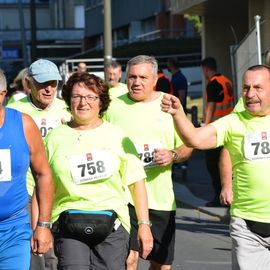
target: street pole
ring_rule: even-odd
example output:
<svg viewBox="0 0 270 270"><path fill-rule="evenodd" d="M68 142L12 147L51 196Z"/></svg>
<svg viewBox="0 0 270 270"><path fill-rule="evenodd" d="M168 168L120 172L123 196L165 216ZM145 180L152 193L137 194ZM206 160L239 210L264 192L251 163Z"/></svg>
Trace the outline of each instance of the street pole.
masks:
<svg viewBox="0 0 270 270"><path fill-rule="evenodd" d="M104 42L104 66L112 61L112 34L111 15L111 0L104 0Z"/></svg>
<svg viewBox="0 0 270 270"><path fill-rule="evenodd" d="M257 48L258 60L258 64L260 65L262 64L261 53L261 44L260 29L260 21L261 17L258 15L257 15L254 17L255 21L256 28L257 36L256 34L257 42Z"/></svg>

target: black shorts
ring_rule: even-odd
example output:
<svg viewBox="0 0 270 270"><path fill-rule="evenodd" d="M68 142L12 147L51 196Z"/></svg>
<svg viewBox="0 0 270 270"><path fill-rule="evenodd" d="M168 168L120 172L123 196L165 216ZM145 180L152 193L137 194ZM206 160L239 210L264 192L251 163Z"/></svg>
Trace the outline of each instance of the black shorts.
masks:
<svg viewBox="0 0 270 270"><path fill-rule="evenodd" d="M175 211L161 211L149 209L149 217L152 223L151 229L154 240L154 244L152 252L148 255L147 259L163 265L172 265L174 258L175 234ZM131 224L130 241L130 250L139 251L139 247L137 239L138 227L138 222L134 206L129 203L129 211Z"/></svg>

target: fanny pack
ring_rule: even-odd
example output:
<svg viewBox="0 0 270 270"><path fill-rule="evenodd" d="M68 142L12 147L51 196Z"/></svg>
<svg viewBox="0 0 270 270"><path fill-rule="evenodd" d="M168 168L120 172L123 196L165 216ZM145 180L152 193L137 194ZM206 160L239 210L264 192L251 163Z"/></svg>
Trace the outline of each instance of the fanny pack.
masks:
<svg viewBox="0 0 270 270"><path fill-rule="evenodd" d="M114 210L96 211L68 210L63 212L62 212L59 218L60 225L63 232L67 234L68 237L72 237L76 239L85 240L91 240L95 244L101 242L113 231L114 225L117 218L117 215Z"/></svg>
<svg viewBox="0 0 270 270"><path fill-rule="evenodd" d="M246 223L248 227L252 232L257 234L263 237L269 237L270 235L270 223L264 223L255 221L245 220Z"/></svg>

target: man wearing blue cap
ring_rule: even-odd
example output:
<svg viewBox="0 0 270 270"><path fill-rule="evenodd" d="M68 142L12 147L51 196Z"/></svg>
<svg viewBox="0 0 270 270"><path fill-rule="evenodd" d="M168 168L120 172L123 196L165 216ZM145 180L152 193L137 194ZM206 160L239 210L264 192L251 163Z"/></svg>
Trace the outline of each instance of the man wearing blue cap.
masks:
<svg viewBox="0 0 270 270"><path fill-rule="evenodd" d="M29 89L31 89L31 93L26 97L13 103L8 106L29 115L33 118L41 133L43 139L46 137L50 130L60 125L64 122L70 120L70 114L67 110L66 103L56 97L58 82L62 80L57 67L53 62L45 59L39 59L31 64L28 70L28 76L25 78ZM47 253L44 257L32 256L31 259L31 269L57 269L57 260L52 251ZM27 188L29 196L32 197L34 189L34 184L33 177L30 170L28 170L27 177ZM32 224L33 230L36 226L40 226L36 219L37 213L33 212L32 215ZM32 210L35 204L33 199Z"/></svg>

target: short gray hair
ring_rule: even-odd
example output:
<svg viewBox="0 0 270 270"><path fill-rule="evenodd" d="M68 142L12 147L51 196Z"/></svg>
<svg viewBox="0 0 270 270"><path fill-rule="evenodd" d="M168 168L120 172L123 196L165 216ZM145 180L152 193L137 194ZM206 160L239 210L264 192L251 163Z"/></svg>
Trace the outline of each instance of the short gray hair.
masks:
<svg viewBox="0 0 270 270"><path fill-rule="evenodd" d="M1 68L0 70L0 92L2 92L2 91L7 89L7 83L6 78L4 74L4 72Z"/></svg>
<svg viewBox="0 0 270 270"><path fill-rule="evenodd" d="M110 62L105 65L105 69L112 68L118 68L122 69L122 67L120 63L116 61L112 61Z"/></svg>
<svg viewBox="0 0 270 270"><path fill-rule="evenodd" d="M153 69L153 76L155 77L157 76L158 68L158 63L156 59L152 56L144 55L139 55L130 59L127 63L126 70L126 74L128 74L129 70L132 65L135 65L147 63L152 65Z"/></svg>

